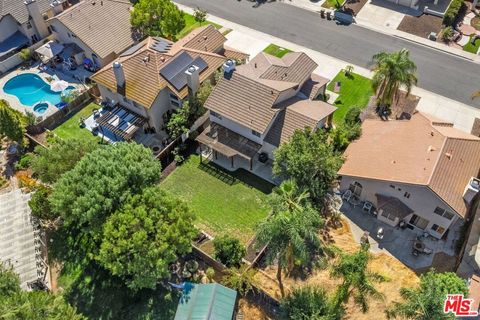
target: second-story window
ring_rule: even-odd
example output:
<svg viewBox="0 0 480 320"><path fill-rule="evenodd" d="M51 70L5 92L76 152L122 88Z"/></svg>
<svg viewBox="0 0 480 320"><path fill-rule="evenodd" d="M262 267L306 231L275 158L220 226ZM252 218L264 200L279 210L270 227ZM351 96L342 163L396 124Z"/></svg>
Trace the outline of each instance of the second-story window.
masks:
<svg viewBox="0 0 480 320"><path fill-rule="evenodd" d="M254 136L261 137L261 133L258 132L254 130L252 130L252 133Z"/></svg>
<svg viewBox="0 0 480 320"><path fill-rule="evenodd" d="M220 119L222 119L222 116L219 114L213 111L210 111L210 114L214 117Z"/></svg>

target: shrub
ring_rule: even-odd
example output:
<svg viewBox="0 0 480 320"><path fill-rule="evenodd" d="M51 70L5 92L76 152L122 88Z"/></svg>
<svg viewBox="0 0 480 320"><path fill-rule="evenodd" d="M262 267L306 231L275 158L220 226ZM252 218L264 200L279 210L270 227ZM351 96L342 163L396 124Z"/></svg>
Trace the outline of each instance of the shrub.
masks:
<svg viewBox="0 0 480 320"><path fill-rule="evenodd" d="M29 61L31 59L32 55L31 51L29 50L31 49L26 48L24 49L22 49L19 54L20 58L24 61Z"/></svg>
<svg viewBox="0 0 480 320"><path fill-rule="evenodd" d="M54 220L57 216L52 212L49 200L48 199L49 195L52 193L52 189L46 186L40 185L37 190L32 196L32 197L28 203L31 210L32 215L40 219L45 220Z"/></svg>
<svg viewBox="0 0 480 320"><path fill-rule="evenodd" d="M345 117L345 123L348 125L353 125L359 123L360 123L360 119L361 109L357 107L352 107L346 112Z"/></svg>
<svg viewBox="0 0 480 320"><path fill-rule="evenodd" d="M461 8L465 6L464 1L465 0L453 0L447 10L444 16L443 20L443 24L447 26L453 26L457 17L460 12Z"/></svg>
<svg viewBox="0 0 480 320"><path fill-rule="evenodd" d="M452 27L453 26L446 26L442 31L442 39L445 41L451 41L449 40L453 37L454 31Z"/></svg>
<svg viewBox="0 0 480 320"><path fill-rule="evenodd" d="M37 187L37 183L35 179L31 178L26 171L21 171L16 174L16 176L18 180L20 188L25 188L31 191L35 189Z"/></svg>
<svg viewBox="0 0 480 320"><path fill-rule="evenodd" d="M343 308L335 308L331 302L330 304L330 299L324 289L317 287L307 286L300 288L295 288L291 294L285 298L281 300L281 314L283 319L293 319L297 320L310 319L340 319L343 312Z"/></svg>
<svg viewBox="0 0 480 320"><path fill-rule="evenodd" d="M234 237L226 235L214 239L213 243L214 245L214 257L228 267L239 266L243 257L246 253L245 247L241 244L240 240Z"/></svg>
<svg viewBox="0 0 480 320"><path fill-rule="evenodd" d="M215 275L215 270L211 267L210 267L206 269L205 274L207 278L210 281L208 282L213 282Z"/></svg>
<svg viewBox="0 0 480 320"><path fill-rule="evenodd" d="M33 156L31 153L27 153L23 155L22 156L18 162L16 163L15 168L17 170L23 170L28 168L29 167L30 167Z"/></svg>

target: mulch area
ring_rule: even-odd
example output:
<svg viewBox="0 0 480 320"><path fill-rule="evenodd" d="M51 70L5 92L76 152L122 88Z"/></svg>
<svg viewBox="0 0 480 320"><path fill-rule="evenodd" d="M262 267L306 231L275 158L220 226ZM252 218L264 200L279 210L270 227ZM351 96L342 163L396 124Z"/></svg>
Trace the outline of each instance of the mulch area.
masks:
<svg viewBox="0 0 480 320"><path fill-rule="evenodd" d="M401 22L397 29L405 32L425 38L432 32L439 33L442 27L442 18L431 15L424 14L418 17L406 15Z"/></svg>
<svg viewBox="0 0 480 320"><path fill-rule="evenodd" d="M350 0L345 6L345 7L344 11L347 12L351 13L354 16L356 16L367 2L369 1L367 0Z"/></svg>
<svg viewBox="0 0 480 320"><path fill-rule="evenodd" d="M398 98L391 107L391 113L389 116L390 119L394 119L398 120L409 119L411 115L415 113L420 97L411 94L407 96L405 91L401 91ZM368 105L362 112L361 117L362 121L366 119L378 119L379 117L377 110L376 97L372 96L369 101Z"/></svg>

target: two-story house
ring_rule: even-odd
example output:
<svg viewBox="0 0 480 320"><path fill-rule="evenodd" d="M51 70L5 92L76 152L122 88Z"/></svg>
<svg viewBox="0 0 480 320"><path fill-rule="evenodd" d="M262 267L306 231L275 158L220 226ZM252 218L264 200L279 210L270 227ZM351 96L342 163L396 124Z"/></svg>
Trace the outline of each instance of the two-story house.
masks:
<svg viewBox="0 0 480 320"><path fill-rule="evenodd" d="M261 154L264 162L266 157L273 158L273 152L280 144L288 141L296 129L303 130L306 126L315 129L320 128L330 124L333 112L337 109L324 101L325 90L328 80L312 72L319 66L309 56L301 52L291 52L280 58L261 52L247 64L236 66L234 61L229 60L224 64L222 76L204 105L210 112L211 125L197 137L197 141L203 146L203 151L213 153L215 159L225 156L232 169L241 162L248 161L251 170L256 159Z"/></svg>
<svg viewBox="0 0 480 320"><path fill-rule="evenodd" d="M78 48L78 52L75 56L76 64L82 64L85 58L90 59L96 69L102 68L117 58L119 54L139 41L139 36L132 29L130 22L130 16L131 4L129 1L117 0L84 0L51 18L47 21L52 34L57 42L64 45L73 44Z"/></svg>
<svg viewBox="0 0 480 320"><path fill-rule="evenodd" d="M362 126L362 136L349 145L345 153L346 160L339 172L341 179L341 191L347 192L360 201L369 201L376 207L377 219L396 227L401 221L409 228L428 233L437 238L442 238L457 219L465 219L473 197L479 189L477 178L480 170L480 139L476 137L453 128L453 124L442 121L422 113L415 113L410 120L383 121L379 120L365 120Z"/></svg>
<svg viewBox="0 0 480 320"><path fill-rule="evenodd" d="M184 100L195 94L201 84L206 80L213 79L214 74L223 64L227 58L246 59L249 56L224 46L226 39L214 26L209 25L195 30L183 38L176 42L157 37L150 37L123 52L114 63L106 66L91 77L98 85L101 96L103 100L134 113L144 119L144 127L150 132L161 132L170 113L181 106ZM130 138L133 134L119 136ZM115 131L115 128L108 128Z"/></svg>
<svg viewBox="0 0 480 320"><path fill-rule="evenodd" d="M27 47L48 36L50 33L47 26L46 19L47 19L62 11L68 5L66 1L38 0L0 0L0 62L4 61L23 48Z"/></svg>

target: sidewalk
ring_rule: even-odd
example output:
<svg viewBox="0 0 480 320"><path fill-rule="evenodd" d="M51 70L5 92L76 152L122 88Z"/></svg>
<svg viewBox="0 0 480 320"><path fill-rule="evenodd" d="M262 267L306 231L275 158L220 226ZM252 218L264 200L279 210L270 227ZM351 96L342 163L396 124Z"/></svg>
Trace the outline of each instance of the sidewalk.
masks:
<svg viewBox="0 0 480 320"><path fill-rule="evenodd" d="M371 3L371 0L364 6L360 11L355 18L355 23L360 26L385 34L397 37L439 50L448 53L462 57L480 64L480 56L456 48L450 47L445 44L437 42L402 31L396 29L405 15L406 14L399 12L403 8L400 6L398 11L388 9L380 7ZM313 2L309 0L284 0L283 3L295 6L318 13L322 9L321 6L324 1ZM409 11L406 7L404 11Z"/></svg>
<svg viewBox="0 0 480 320"><path fill-rule="evenodd" d="M287 48L294 51L300 51L304 52L317 62L319 66L314 72L326 78L332 79L347 65L353 65L338 59L304 47L235 23L208 14L207 19L208 20L234 30L226 35L227 39L226 45L249 54L251 58L260 52L271 43ZM480 110L442 96L438 95L417 87L412 88L412 94L422 97L418 103L417 110L431 114L438 118L448 121L453 122L455 127L463 131L470 133L475 117L480 118ZM370 70L354 65L354 72L367 77L372 77L372 73ZM179 8L188 13L193 13L193 9L180 4L176 4Z"/></svg>

